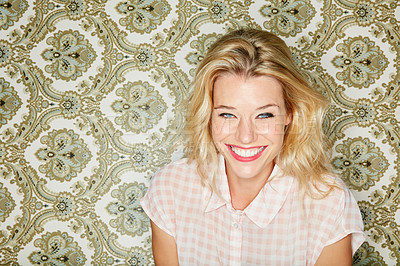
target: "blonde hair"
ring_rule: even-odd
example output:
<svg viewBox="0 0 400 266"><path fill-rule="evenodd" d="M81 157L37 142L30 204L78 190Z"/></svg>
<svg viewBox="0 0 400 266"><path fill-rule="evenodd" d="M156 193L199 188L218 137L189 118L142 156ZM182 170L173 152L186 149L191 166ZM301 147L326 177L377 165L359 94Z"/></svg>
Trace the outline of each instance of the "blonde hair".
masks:
<svg viewBox="0 0 400 266"><path fill-rule="evenodd" d="M197 68L194 79L191 85L192 93L188 107L186 126L188 137L186 150L189 159L197 162L198 171L204 183L210 185L213 190L218 192L215 186L215 181L218 153L213 141L211 133L211 116L213 108L213 86L216 79L223 74L229 73L248 78L260 76L271 76L278 80L282 86L283 94L286 109L293 119L286 129L282 150L275 160L276 164L282 169L284 175L289 175L298 179L301 190L312 196L315 187L322 196L326 196L335 185L323 177L332 173L329 159L326 153L328 145L322 129L322 124L325 111L329 103L322 95L312 89L293 61L290 50L282 39L271 33L264 31L252 29L240 29L227 34L215 42L210 48L207 54ZM331 189L327 191L320 191L318 184L322 184Z"/></svg>

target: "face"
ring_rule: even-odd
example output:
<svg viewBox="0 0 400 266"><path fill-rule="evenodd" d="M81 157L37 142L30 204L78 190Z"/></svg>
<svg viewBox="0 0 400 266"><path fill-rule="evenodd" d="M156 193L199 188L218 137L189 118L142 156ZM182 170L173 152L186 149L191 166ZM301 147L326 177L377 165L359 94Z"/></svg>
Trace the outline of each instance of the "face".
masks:
<svg viewBox="0 0 400 266"><path fill-rule="evenodd" d="M281 150L283 145L285 125L289 124L291 120L289 115L286 110L280 83L272 77L264 76L249 78L244 78L240 76L230 74L226 74L217 78L214 84L213 97L214 103L212 117L212 136L215 144L219 152L224 156L226 163L226 170L228 178L253 179L267 179L272 171L274 164L274 160Z"/></svg>

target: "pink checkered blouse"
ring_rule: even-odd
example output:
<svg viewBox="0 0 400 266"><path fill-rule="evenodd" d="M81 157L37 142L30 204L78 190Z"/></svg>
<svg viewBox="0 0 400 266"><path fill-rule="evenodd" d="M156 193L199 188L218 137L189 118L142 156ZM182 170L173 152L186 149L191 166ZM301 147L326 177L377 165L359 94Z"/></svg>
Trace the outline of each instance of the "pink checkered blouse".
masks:
<svg viewBox="0 0 400 266"><path fill-rule="evenodd" d="M148 192L141 201L142 207L153 222L164 231L175 238L180 265L314 265L324 247L336 242L349 234L352 235L353 254L364 241L363 223L357 203L348 189L336 189L322 200L316 200L306 196L303 201L299 201L299 185L295 178L287 177L274 178L281 170L276 165L271 175L270 180L247 208L241 211L232 208L227 178L225 172L224 160L221 155L217 178L217 182L222 195L221 199L207 187L202 185L195 163L189 163L186 158L170 164L161 169L153 178ZM343 184L338 178L334 179Z"/></svg>

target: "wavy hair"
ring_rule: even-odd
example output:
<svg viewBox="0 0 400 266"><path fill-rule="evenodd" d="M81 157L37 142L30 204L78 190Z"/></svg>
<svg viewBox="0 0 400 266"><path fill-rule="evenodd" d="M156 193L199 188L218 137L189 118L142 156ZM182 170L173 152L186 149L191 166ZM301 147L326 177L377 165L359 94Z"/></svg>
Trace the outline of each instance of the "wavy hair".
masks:
<svg viewBox="0 0 400 266"><path fill-rule="evenodd" d="M330 161L326 151L330 146L323 132L322 123L329 101L313 89L294 63L291 53L284 41L275 35L265 31L253 29L240 29L227 34L215 42L197 68L191 87L192 93L189 103L186 124L186 130L188 138L186 152L189 159L197 162L198 171L204 183L209 185L214 191L218 191L215 185L215 179L218 156L218 152L213 142L211 131L211 116L213 109L213 85L217 78L226 73L240 75L245 78L250 78L260 76L270 76L279 81L282 87L286 110L292 117L292 121L286 128L282 150L274 161L283 171L283 175L289 175L298 179L302 191L310 195L315 195L315 188L324 196L328 194L335 185L323 176L332 174ZM328 185L329 190L320 190L318 184Z"/></svg>

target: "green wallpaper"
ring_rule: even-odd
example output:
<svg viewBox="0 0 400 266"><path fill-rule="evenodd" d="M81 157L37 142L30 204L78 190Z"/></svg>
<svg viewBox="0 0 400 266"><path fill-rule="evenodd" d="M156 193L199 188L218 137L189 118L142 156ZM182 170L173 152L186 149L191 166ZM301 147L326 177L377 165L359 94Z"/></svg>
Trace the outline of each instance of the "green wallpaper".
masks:
<svg viewBox="0 0 400 266"><path fill-rule="evenodd" d="M138 202L145 193L151 177L159 167L182 156L182 133L189 84L196 66L215 39L228 30L248 26L266 29L279 35L289 44L296 62L305 72L316 89L324 93L332 102L325 125L326 131L334 145L333 166L353 191L363 215L367 239L354 257L354 265L394 265L400 263L399 203L400 193L400 106L399 102L400 84L399 70L400 58L400 2L395 0L378 1L338 0L275 0L271 1L143 0L0 0L0 265L152 265L149 221Z"/></svg>

